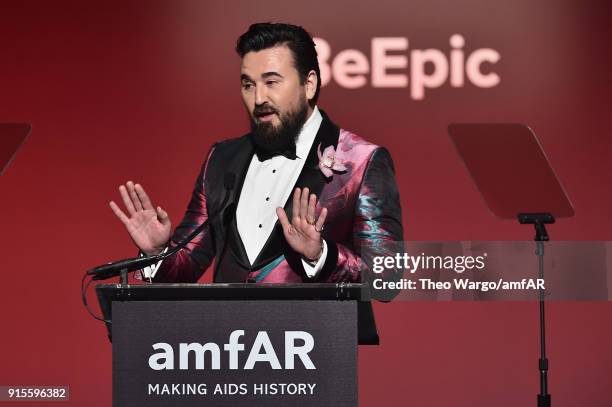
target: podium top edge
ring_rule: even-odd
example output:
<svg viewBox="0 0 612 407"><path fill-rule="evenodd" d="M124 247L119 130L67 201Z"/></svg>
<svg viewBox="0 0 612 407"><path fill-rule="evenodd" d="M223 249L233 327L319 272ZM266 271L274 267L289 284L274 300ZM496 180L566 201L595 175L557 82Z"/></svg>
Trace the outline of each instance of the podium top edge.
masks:
<svg viewBox="0 0 612 407"><path fill-rule="evenodd" d="M104 298L108 301L177 300L277 300L350 300L369 301L371 297L367 284L357 283L307 283L287 284L223 283L202 284L192 283L157 283L155 284L100 284L96 286L96 291L99 297Z"/></svg>
<svg viewBox="0 0 612 407"><path fill-rule="evenodd" d="M124 285L116 283L117 284L99 284L95 287L106 288L122 288L137 289L160 288L200 288L204 289L209 288L252 288L256 289L263 288L288 289L297 288L301 289L308 288L354 288L366 288L368 285L361 283L163 283L141 284L130 284Z"/></svg>

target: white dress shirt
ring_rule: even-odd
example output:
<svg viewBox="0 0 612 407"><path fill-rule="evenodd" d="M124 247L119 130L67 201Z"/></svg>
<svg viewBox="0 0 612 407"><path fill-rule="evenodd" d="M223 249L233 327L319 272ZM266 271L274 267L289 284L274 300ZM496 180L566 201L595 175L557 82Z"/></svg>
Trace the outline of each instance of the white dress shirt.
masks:
<svg viewBox="0 0 612 407"><path fill-rule="evenodd" d="M303 126L301 131L296 141L296 159L292 160L281 155L275 156L263 162L259 160L256 154L252 157L242 188L236 214L237 225L240 236L251 264L253 264L274 228L278 218L276 212L277 207L283 207L293 192L293 188L302 170L322 121L322 116L316 106ZM324 241L323 253L314 267L302 260L306 272L309 277L313 277L319 272L323 265L327 254L327 247Z"/></svg>
<svg viewBox="0 0 612 407"><path fill-rule="evenodd" d="M277 207L283 207L293 192L293 188L302 170L322 121L322 116L316 106L305 123L296 141L296 159L292 160L281 155L273 157L263 162L254 154L249 166L242 188L237 207L236 218L238 231L249 260L253 264L273 230L278 219L276 212ZM323 267L327 254L327 244L323 240L323 252L316 264L312 265L302 259L304 269L308 277L313 278ZM144 278L152 278L159 267L161 261L156 265L143 269Z"/></svg>

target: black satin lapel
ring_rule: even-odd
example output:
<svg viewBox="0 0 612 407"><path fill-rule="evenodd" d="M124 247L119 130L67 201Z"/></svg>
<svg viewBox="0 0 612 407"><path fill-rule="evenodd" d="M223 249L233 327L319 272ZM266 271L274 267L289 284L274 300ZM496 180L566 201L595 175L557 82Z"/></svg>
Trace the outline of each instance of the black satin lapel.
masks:
<svg viewBox="0 0 612 407"><path fill-rule="evenodd" d="M319 160L317 151L320 145L321 151L332 144L336 148L338 143L339 133L339 129L322 110L319 110L323 117L323 119L300 174L284 206L285 213L290 221L292 217L293 191L297 188L309 187L310 193L316 194L318 198L323 188L329 181L320 170L318 166ZM280 222L279 223L278 219L273 230L262 250L253 264L253 269L259 269L282 254L287 250L288 246L285 241ZM288 253L284 253L287 257Z"/></svg>
<svg viewBox="0 0 612 407"><path fill-rule="evenodd" d="M337 147L339 136L339 128L332 122L324 111L319 110L323 118L322 122L310 150L301 173L292 189L292 191L284 207L289 219L291 219L292 213L293 191L297 188L309 187L310 193L316 194L318 198L324 186L332 180L326 178L318 166L319 162L318 151L323 151L330 146Z"/></svg>
<svg viewBox="0 0 612 407"><path fill-rule="evenodd" d="M226 255L232 255L239 265L247 270L251 267L246 251L242 242L237 228L236 213L238 202L247 172L254 153L253 145L248 137L244 137L242 142L227 151L226 164L225 172L233 172L236 176L237 182L230 198L230 204L233 204L233 210L232 219L228 226L228 252ZM222 275L223 270L219 271Z"/></svg>
<svg viewBox="0 0 612 407"><path fill-rule="evenodd" d="M238 230L236 216L235 216L230 224L228 232L229 233L228 238L229 253L240 266L247 270L251 269L250 261L249 260Z"/></svg>

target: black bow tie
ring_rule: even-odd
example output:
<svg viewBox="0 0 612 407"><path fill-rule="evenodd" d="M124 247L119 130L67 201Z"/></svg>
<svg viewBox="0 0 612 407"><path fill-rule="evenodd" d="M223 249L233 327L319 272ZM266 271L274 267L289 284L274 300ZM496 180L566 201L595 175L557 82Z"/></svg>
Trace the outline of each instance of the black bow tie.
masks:
<svg viewBox="0 0 612 407"><path fill-rule="evenodd" d="M270 151L264 149L256 145L255 146L255 152L259 161L262 162L272 158L276 156L282 155L289 159L294 160L297 158L296 151L296 147L294 142L292 144L281 149Z"/></svg>

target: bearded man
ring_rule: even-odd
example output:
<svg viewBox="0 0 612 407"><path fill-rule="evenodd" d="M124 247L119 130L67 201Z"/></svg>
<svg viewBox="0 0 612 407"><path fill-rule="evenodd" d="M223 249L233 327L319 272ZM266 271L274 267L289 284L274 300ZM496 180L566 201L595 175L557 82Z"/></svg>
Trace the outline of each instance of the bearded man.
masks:
<svg viewBox="0 0 612 407"><path fill-rule="evenodd" d="M222 141L213 145L202 167L184 218L171 237L171 223L164 209L154 206L141 185L129 182L119 188L127 213L112 201L111 209L125 225L131 237L143 254L157 254L177 244L211 215L209 226L176 254L143 273L154 282L196 282L215 259L213 282L293 283L300 282L359 282L367 279L361 274L369 268L362 255L364 248L372 248L377 255L394 255L388 248L403 240L400 201L391 158L387 150L335 125L317 105L321 87L319 66L313 38L301 27L287 24L260 23L252 25L238 40L236 50L241 58L241 95L251 123L250 133L238 138Z"/></svg>

